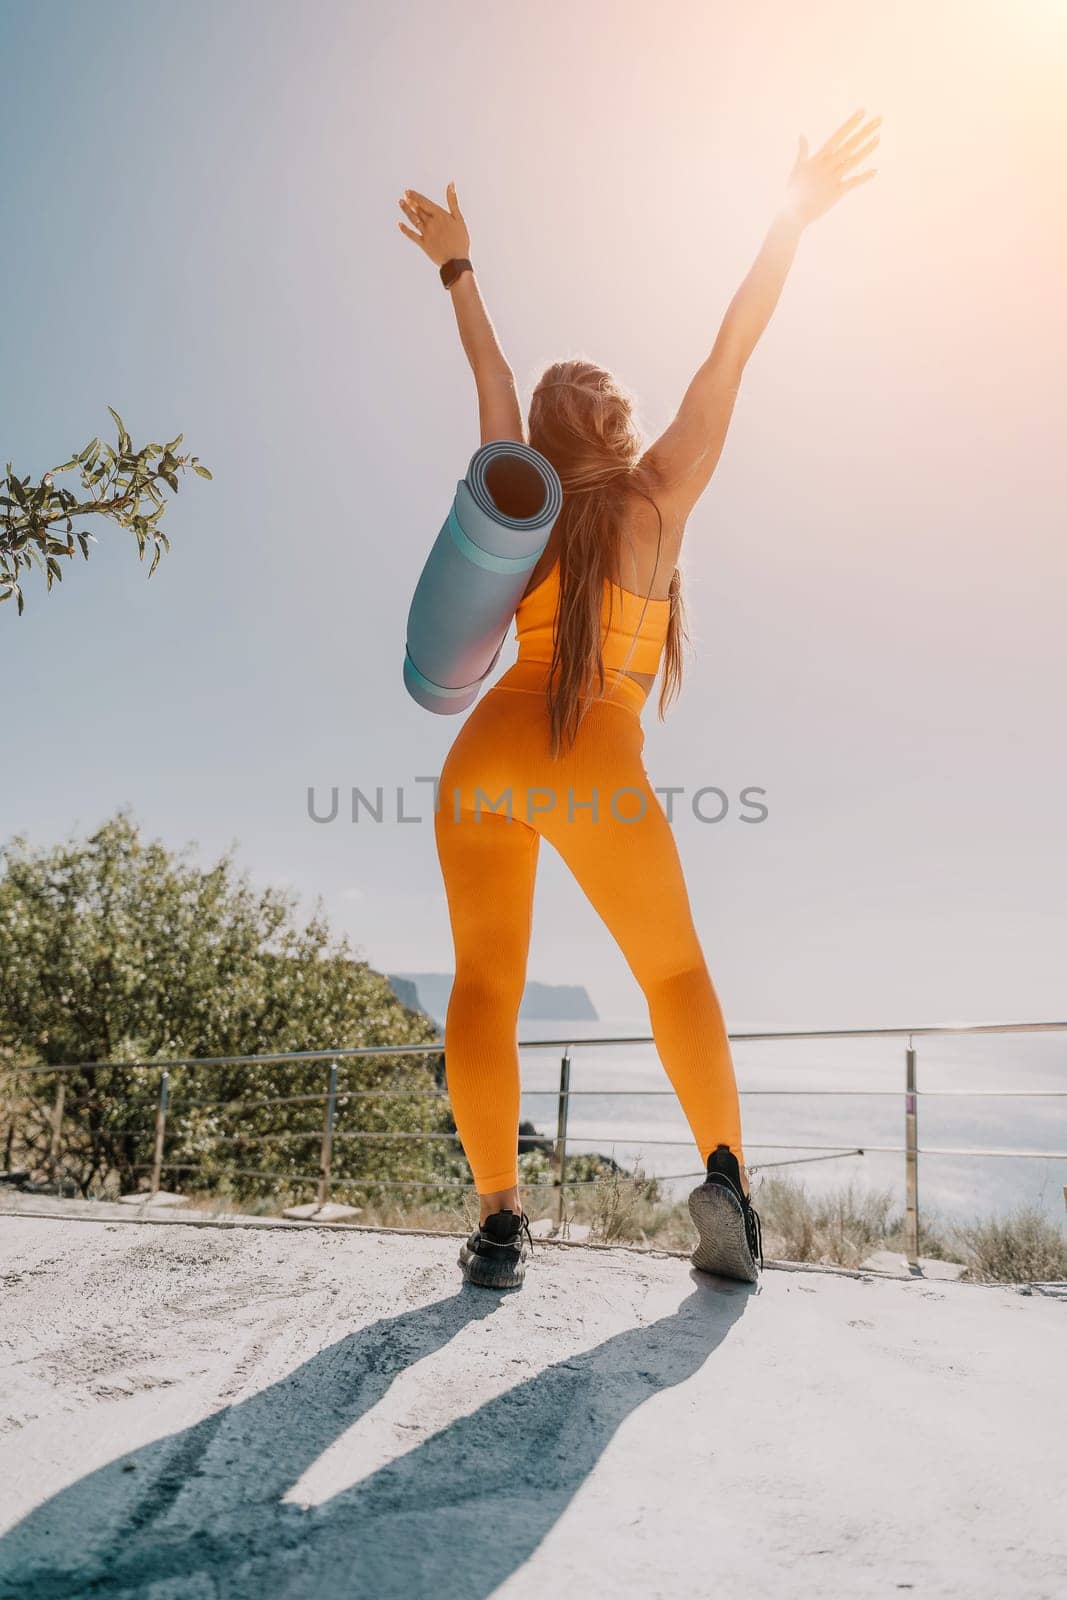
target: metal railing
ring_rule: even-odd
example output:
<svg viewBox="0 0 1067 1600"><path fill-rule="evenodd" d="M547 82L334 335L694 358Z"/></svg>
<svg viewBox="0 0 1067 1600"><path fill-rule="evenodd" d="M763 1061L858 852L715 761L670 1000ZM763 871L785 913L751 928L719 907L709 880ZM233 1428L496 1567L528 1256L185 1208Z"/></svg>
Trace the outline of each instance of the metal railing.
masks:
<svg viewBox="0 0 1067 1600"><path fill-rule="evenodd" d="M51 1119L48 1166L53 1178L59 1172L68 1075L100 1068L159 1071L159 1080L152 1162L135 1166L150 1173L148 1197L160 1191L163 1173L200 1170L195 1164L165 1161L171 1071L181 1068L326 1064L327 1080L322 1092L254 1099L189 1100L190 1108L238 1110L323 1102L322 1131L271 1135L215 1135L244 1145L304 1139L320 1141L319 1172L305 1175L242 1167L229 1168L233 1175L271 1179L316 1189L320 1207L328 1202L333 1181L333 1154L336 1140L458 1140L458 1134L438 1131L401 1132L336 1129L338 1106L347 1101L396 1097L448 1100L445 1091L406 1088L338 1090L339 1062L403 1056L444 1056L443 1040L423 1044L370 1046L339 1049L161 1060L11 1066L11 1077L46 1075L58 1077ZM1064 1098L1067 1090L919 1089L917 1037L1067 1033L1067 1021L822 1030L783 1030L731 1033L732 1043L904 1038L903 1145L746 1144L746 1161L751 1151L820 1152L777 1162L748 1162L749 1170L874 1153L902 1154L905 1159L905 1251L912 1267L919 1258L919 1160L921 1155L1067 1160L1067 1151L920 1146L918 1104L921 1098ZM526 1098L550 1096L557 1100L556 1133L552 1148L553 1177L550 1186L555 1190L557 1223L563 1222L566 1192L597 1181L567 1179L568 1143L619 1143L678 1147L681 1140L620 1140L617 1134L569 1134L570 1101L583 1096L599 1098L675 1097L673 1090L575 1089L571 1086L572 1053L577 1049L655 1044L652 1034L519 1041L519 1051L562 1050L558 1088L523 1091ZM473 1189L473 1183L451 1179L361 1177L346 1181L348 1188ZM740 1089L740 1096L897 1097L900 1089ZM703 1177L703 1170L657 1175L664 1181ZM520 1135L519 1143L546 1145L546 1135ZM6 1140L10 1156L13 1119ZM12 1082L12 1119L17 1102ZM642 1181L624 1174L623 1181Z"/></svg>

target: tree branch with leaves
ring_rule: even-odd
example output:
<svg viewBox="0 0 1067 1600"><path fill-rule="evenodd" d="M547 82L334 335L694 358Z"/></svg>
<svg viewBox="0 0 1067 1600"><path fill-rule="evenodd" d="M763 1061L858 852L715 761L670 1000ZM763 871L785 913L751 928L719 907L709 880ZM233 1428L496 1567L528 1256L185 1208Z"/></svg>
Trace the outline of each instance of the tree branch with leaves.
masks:
<svg viewBox="0 0 1067 1600"><path fill-rule="evenodd" d="M16 474L10 462L0 483L0 601L15 599L20 616L24 610L23 578L36 567L45 574L48 591L63 576L62 562L73 558L78 548L86 561L96 535L74 524L90 517L107 519L135 534L141 561L152 547L150 577L170 544L160 522L167 505L165 490L179 492L179 475L190 469L207 480L213 475L193 454L179 453L184 434L164 445L153 442L136 451L120 414L108 407L118 431L117 448L94 437L77 455L46 472L37 484ZM55 483L57 476L78 470L82 495Z"/></svg>

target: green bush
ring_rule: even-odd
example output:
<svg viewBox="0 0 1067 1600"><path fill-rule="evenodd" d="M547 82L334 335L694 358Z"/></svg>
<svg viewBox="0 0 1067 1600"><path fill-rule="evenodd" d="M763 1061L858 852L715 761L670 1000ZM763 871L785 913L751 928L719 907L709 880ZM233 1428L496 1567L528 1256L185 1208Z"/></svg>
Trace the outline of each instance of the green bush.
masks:
<svg viewBox="0 0 1067 1600"><path fill-rule="evenodd" d="M29 1167L48 1172L54 1106L61 1077L64 1091L62 1167L86 1195L138 1186L151 1164L160 1075L153 1061L432 1043L440 1038L432 1019L401 1006L386 979L333 936L320 913L300 925L291 896L273 888L255 888L227 855L207 868L142 837L134 821L121 812L88 838L34 853L18 838L0 850L0 1050L7 1050L6 1097L16 1108L13 1155ZM213 1066L175 1066L171 1071L164 1173L171 1187L198 1187L237 1197L299 1193L312 1199L319 1162L329 1061L273 1063L260 1060ZM441 1088L441 1055L436 1051L408 1057L391 1054L339 1063L333 1169L337 1186L409 1180L419 1195L421 1179L467 1175ZM63 1075L26 1069L76 1063ZM424 1142L399 1136L421 1132L437 1136ZM386 1099L365 1098L368 1091L390 1091Z"/></svg>

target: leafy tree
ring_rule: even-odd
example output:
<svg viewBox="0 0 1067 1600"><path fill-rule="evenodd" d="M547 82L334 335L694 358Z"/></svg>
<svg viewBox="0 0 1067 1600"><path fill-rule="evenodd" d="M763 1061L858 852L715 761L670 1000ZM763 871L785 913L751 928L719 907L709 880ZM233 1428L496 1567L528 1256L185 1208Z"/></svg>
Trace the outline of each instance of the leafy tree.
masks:
<svg viewBox="0 0 1067 1600"><path fill-rule="evenodd" d="M35 853L18 837L0 851L0 1068L8 1051L19 1062L15 1088L24 1158L39 1169L47 1166L59 1074L26 1070L31 1065L79 1064L79 1071L65 1074L62 1165L86 1194L131 1184L151 1163L159 1074L146 1064L158 1060L435 1042L440 1037L432 1020L399 1004L385 978L352 955L346 940L333 937L319 912L301 927L292 896L273 888L255 888L227 854L207 868L142 837L136 822L121 811L89 837ZM317 1172L329 1062L177 1066L171 1072L165 1168L182 1186L221 1189L238 1195L296 1193L312 1199L314 1189L297 1181ZM388 1055L338 1063L338 1108L333 1170L338 1189L375 1190L375 1179L413 1180L412 1199L434 1196L416 1180L444 1176L467 1179L441 1088L440 1054ZM395 1137L417 1131L439 1136L425 1142ZM361 1097L380 1088L397 1091L386 1100ZM358 1130L379 1136L366 1141L347 1137Z"/></svg>
<svg viewBox="0 0 1067 1600"><path fill-rule="evenodd" d="M38 483L18 476L9 462L0 489L0 601L15 598L19 615L24 609L22 577L36 565L45 575L48 589L63 577L62 560L73 558L77 547L87 561L94 533L74 528L76 520L104 517L134 533L142 561L150 544L153 549L149 577L170 543L160 524L166 505L164 487L178 493L179 475L189 468L205 479L213 476L196 456L178 452L184 436L180 434L168 444L151 443L135 452L121 416L109 406L118 431L117 449L95 437L76 455L45 473ZM55 484L55 476L79 469L82 496Z"/></svg>

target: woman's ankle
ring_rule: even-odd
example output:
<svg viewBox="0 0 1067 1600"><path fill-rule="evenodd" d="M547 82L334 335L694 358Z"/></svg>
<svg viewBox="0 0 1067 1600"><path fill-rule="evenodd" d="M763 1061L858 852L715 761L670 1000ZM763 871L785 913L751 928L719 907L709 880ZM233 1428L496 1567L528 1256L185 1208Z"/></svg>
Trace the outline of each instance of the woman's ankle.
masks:
<svg viewBox="0 0 1067 1600"><path fill-rule="evenodd" d="M522 1215L522 1207L519 1189L515 1187L479 1195L480 1209L479 1224L484 1223L487 1217L501 1211L510 1211L518 1215Z"/></svg>

